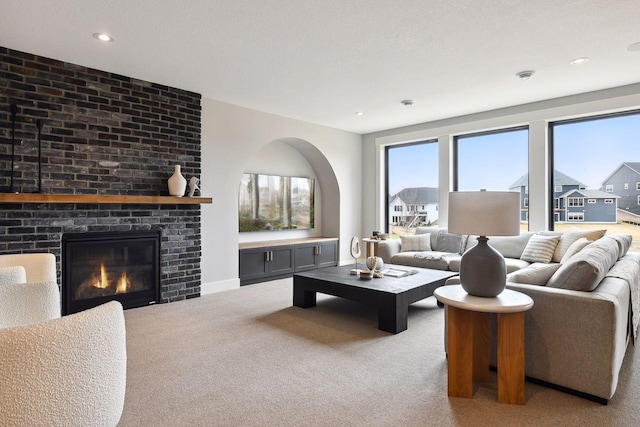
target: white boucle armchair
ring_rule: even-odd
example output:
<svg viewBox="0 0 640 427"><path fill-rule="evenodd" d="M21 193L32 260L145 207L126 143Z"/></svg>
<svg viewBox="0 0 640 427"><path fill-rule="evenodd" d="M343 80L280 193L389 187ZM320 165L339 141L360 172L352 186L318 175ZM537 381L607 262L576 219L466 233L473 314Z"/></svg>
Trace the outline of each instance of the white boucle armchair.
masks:
<svg viewBox="0 0 640 427"><path fill-rule="evenodd" d="M50 254L23 254L19 255L0 255L0 426L116 426L123 411L126 382L126 344L125 323L122 305L115 301L65 317L60 317L60 294L56 279L55 257Z"/></svg>
<svg viewBox="0 0 640 427"><path fill-rule="evenodd" d="M30 324L61 317L60 293L56 273L56 260L54 255L49 253L29 253L27 254L16 254L0 255L0 328L12 327Z"/></svg>

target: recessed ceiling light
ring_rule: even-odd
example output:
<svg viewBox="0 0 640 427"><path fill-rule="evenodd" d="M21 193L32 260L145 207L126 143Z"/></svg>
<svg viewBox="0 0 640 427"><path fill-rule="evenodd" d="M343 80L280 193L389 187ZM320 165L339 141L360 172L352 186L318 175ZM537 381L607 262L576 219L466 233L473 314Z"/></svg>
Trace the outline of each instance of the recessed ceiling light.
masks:
<svg viewBox="0 0 640 427"><path fill-rule="evenodd" d="M591 59L587 57L578 57L580 58L576 58L570 61L570 64L574 65L578 65L583 64L589 61Z"/></svg>
<svg viewBox="0 0 640 427"><path fill-rule="evenodd" d="M634 52L640 51L640 42L637 42L632 44L627 47L627 51Z"/></svg>
<svg viewBox="0 0 640 427"><path fill-rule="evenodd" d="M114 41L114 38L108 34L104 33L94 33L93 36L97 39L106 42L110 42Z"/></svg>
<svg viewBox="0 0 640 427"><path fill-rule="evenodd" d="M532 70L525 70L527 71L523 71L516 73L516 77L520 79L521 80L527 80L531 79L535 72Z"/></svg>
<svg viewBox="0 0 640 427"><path fill-rule="evenodd" d="M364 114L365 113L361 111L357 111L356 110L355 115L359 116L363 116Z"/></svg>
<svg viewBox="0 0 640 427"><path fill-rule="evenodd" d="M402 99L401 104L406 107L410 107L414 105L414 101L412 100L406 99L408 100L403 100Z"/></svg>

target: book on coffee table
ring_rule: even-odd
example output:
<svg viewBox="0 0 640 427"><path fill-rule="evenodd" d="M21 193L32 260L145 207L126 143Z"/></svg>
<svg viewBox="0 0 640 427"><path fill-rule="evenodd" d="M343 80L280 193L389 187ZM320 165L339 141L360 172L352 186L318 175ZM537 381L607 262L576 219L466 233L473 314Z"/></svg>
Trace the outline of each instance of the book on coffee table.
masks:
<svg viewBox="0 0 640 427"><path fill-rule="evenodd" d="M412 275L418 273L418 271L413 269L404 269L395 267L391 267L389 268L384 269L381 271L385 276L396 277L404 277L410 275Z"/></svg>

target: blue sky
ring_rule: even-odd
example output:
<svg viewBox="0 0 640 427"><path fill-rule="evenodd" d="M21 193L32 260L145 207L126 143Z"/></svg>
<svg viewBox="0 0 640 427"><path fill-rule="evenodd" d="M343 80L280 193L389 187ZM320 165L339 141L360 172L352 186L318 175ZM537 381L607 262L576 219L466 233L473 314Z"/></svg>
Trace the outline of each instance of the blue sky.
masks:
<svg viewBox="0 0 640 427"><path fill-rule="evenodd" d="M640 114L565 124L555 126L554 143L555 169L585 184L590 189L597 189L603 180L607 177L623 162L640 162ZM473 137L459 138L459 190L478 190L482 188L490 190L505 190L526 172L528 167L527 130L521 130ZM405 187L438 186L437 167L437 143L406 146L391 149L389 157L390 193L394 194Z"/></svg>

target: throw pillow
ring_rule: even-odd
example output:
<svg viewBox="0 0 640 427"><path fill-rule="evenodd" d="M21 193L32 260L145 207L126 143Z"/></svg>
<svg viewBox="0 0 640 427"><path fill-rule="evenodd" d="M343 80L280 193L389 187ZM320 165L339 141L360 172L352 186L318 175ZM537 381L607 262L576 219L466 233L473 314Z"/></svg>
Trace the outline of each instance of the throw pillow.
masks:
<svg viewBox="0 0 640 427"><path fill-rule="evenodd" d="M595 289L610 269L616 262L618 258L618 245L615 239L605 238L601 238L596 241L591 243L561 266L547 282L547 287L552 287L582 291L591 291Z"/></svg>
<svg viewBox="0 0 640 427"><path fill-rule="evenodd" d="M421 234L419 235L412 235L400 236L401 242L401 252L416 251L431 251L430 239L431 241L430 234Z"/></svg>
<svg viewBox="0 0 640 427"><path fill-rule="evenodd" d="M468 235L462 235L449 233L445 231L441 231L438 235L436 241L435 250L443 252L452 253L456 253L460 254L464 252L467 243Z"/></svg>
<svg viewBox="0 0 640 427"><path fill-rule="evenodd" d="M563 256L560 262L561 264L566 262L574 255L581 251L585 247L592 242L587 239L582 237L571 244Z"/></svg>
<svg viewBox="0 0 640 427"><path fill-rule="evenodd" d="M524 268L516 271L507 275L507 282L514 282L524 284L538 285L542 286L546 285L548 281L559 268L561 264L555 263L534 263Z"/></svg>
<svg viewBox="0 0 640 427"><path fill-rule="evenodd" d="M520 258L522 260L530 262L548 263L552 260L557 245L560 239L560 236L549 236L533 235L529 240Z"/></svg>
<svg viewBox="0 0 640 427"><path fill-rule="evenodd" d="M571 244L577 240L583 237L590 241L594 241L605 235L606 230L585 230L573 227L562 233L560 241L557 246L553 258L553 262L560 262L565 253Z"/></svg>

